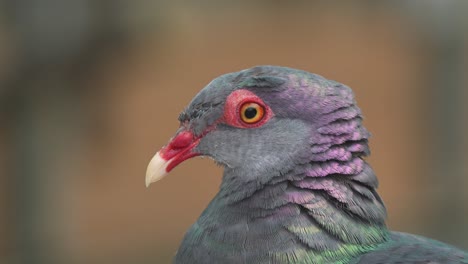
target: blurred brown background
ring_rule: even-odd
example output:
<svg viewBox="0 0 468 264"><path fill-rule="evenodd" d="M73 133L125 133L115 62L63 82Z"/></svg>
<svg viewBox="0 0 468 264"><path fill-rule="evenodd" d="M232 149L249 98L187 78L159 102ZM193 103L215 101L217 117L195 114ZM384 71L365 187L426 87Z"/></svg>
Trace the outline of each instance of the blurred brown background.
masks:
<svg viewBox="0 0 468 264"><path fill-rule="evenodd" d="M388 224L392 229L426 235L468 249L468 66L468 1L238 1L164 2L160 1L3 0L0 6L0 263L169 263L184 234L217 191L222 171L209 159L194 159L178 167L170 176L146 189L144 179L147 163L155 152L166 143L178 127L177 116L194 95L212 79L221 74L263 64L280 65L304 69L344 83L353 88L366 119L365 124L373 134L371 162L381 182L380 192L386 203L389 213Z"/></svg>

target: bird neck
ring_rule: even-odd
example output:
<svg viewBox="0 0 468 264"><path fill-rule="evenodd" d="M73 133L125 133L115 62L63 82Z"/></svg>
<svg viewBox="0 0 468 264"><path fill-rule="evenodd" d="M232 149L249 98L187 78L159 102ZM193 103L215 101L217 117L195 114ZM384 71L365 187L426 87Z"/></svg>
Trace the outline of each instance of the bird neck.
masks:
<svg viewBox="0 0 468 264"><path fill-rule="evenodd" d="M222 220L223 226L229 223L244 223L251 237L256 237L252 230L256 230L258 237L266 236L275 229L280 235L274 239L292 239L301 247L275 249L280 259L288 259L294 255L301 254L307 258L316 259L322 259L327 262L343 259L350 259L357 255L368 251L387 241L388 233L385 223L386 211L382 201L375 190L377 186L377 179L371 167L359 157L355 157L361 161L352 160L335 165L336 170L346 171L345 167L356 167L360 172L352 175L336 173L320 176L309 176L317 174L330 163L318 165L304 164L287 174L275 177L269 182L263 185L252 182L244 185L244 187L233 191L231 185L227 188L222 187L215 199L217 213L230 218ZM256 224L263 227L256 229L252 228ZM228 232L229 228L223 227L224 232ZM239 233L239 228L234 231Z"/></svg>
<svg viewBox="0 0 468 264"><path fill-rule="evenodd" d="M242 219L247 227L253 223L262 223L259 233L260 237L273 230L282 230L279 239L296 241L292 249L285 247L273 252L282 252L279 259L286 260L298 255L315 260L320 259L327 263L338 260L348 259L377 247L388 240L388 231L385 225L386 210L382 201L376 191L378 181L371 167L363 158L369 154L368 141L369 133L361 124L360 110L353 104L351 107L338 108L316 121L317 127L311 129L310 146L293 158L294 163L276 170L268 170L260 177L254 177L250 180L246 180L245 171L240 175L234 170L226 170L223 179L219 193L215 199L214 211L223 208L225 217L224 224Z"/></svg>

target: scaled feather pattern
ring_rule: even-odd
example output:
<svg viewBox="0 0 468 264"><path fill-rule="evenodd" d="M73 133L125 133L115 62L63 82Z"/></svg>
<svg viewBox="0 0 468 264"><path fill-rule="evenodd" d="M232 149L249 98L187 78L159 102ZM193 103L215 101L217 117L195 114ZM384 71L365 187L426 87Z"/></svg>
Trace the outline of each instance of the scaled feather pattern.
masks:
<svg viewBox="0 0 468 264"><path fill-rule="evenodd" d="M174 263L468 263L468 254L464 251L438 241L414 235L389 231L385 225L386 209L376 190L378 182L373 170L365 159L369 152L369 133L362 123L362 116L351 89L345 85L305 71L277 66L258 66L249 69L223 75L210 82L192 101L179 117L181 126L173 140L160 152L158 161L177 163L196 155L208 156L225 167L220 190L185 236L175 256ZM246 103L255 104L250 109ZM256 123L249 121L250 116Z"/></svg>

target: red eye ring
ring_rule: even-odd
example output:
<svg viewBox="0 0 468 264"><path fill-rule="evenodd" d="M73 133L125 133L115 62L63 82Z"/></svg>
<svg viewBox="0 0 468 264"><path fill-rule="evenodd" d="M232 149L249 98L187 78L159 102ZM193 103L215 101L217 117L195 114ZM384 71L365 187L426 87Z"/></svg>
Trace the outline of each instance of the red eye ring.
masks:
<svg viewBox="0 0 468 264"><path fill-rule="evenodd" d="M262 126L269 121L274 114L268 105L264 103L262 99L252 92L245 89L239 89L231 93L226 99L224 110L223 122L231 126L239 128L254 128Z"/></svg>
<svg viewBox="0 0 468 264"><path fill-rule="evenodd" d="M264 117L265 113L264 107L261 105L257 103L253 102L246 102L241 105L240 110L240 117L242 121L248 124L254 124L258 122Z"/></svg>

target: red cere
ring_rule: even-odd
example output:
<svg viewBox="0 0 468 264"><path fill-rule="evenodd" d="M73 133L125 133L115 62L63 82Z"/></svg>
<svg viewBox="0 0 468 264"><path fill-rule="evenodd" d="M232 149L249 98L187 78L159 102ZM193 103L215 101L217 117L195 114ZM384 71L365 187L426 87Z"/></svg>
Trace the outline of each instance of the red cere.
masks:
<svg viewBox="0 0 468 264"><path fill-rule="evenodd" d="M166 160L169 160L176 157L189 155L192 149L198 144L199 140L195 138L192 132L188 131L182 131L171 140L167 146L163 148L160 152L161 157Z"/></svg>
<svg viewBox="0 0 468 264"><path fill-rule="evenodd" d="M247 90L241 89L242 90L237 90L231 93L227 98L224 110L224 119L226 123L232 126L240 128L254 128L259 127L263 125L270 120L273 115L272 110L256 95L252 92ZM240 117L242 116L241 111L242 106L247 103L253 103L257 104L263 108L264 112L262 118L258 122L252 123L247 123Z"/></svg>
<svg viewBox="0 0 468 264"><path fill-rule="evenodd" d="M174 148L184 148L191 144L192 143L194 138L193 133L192 133L189 131L183 131L177 135L170 143L170 145Z"/></svg>

